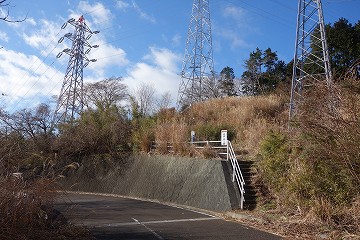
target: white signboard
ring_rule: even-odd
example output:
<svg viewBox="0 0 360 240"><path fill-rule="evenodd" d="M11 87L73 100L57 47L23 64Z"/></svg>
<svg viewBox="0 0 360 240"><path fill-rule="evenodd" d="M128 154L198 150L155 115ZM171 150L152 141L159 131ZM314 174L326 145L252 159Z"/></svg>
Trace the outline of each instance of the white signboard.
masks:
<svg viewBox="0 0 360 240"><path fill-rule="evenodd" d="M222 146L226 146L228 143L227 134L227 130L221 130L221 144Z"/></svg>

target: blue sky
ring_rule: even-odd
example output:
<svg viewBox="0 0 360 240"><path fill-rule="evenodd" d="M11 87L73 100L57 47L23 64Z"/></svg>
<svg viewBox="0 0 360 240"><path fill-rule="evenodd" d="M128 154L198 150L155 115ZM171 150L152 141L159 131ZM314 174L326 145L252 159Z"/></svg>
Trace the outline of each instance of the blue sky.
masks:
<svg viewBox="0 0 360 240"><path fill-rule="evenodd" d="M101 46L90 53L90 58L98 59L97 63L91 63L84 71L84 82L98 81L114 76L123 78L130 91L134 91L140 84L148 84L154 88L158 96L170 92L173 102L176 101L182 63L186 43L187 33L193 0L105 0L101 1L87 0L82 1L68 0L10 0L10 18L16 19L27 18L23 23L11 23L0 22L0 102L0 106L10 111L50 101L52 95L59 95L68 59L65 54L59 59L55 56L66 47L71 47L67 40L58 45L58 39L66 33L74 30L69 26L64 29L60 27L70 18L77 18L82 14L92 30L100 30L99 34L93 36L88 42ZM279 58L287 62L293 58L296 24L297 0L210 0L211 20L212 25L215 71L219 72L228 65L234 69L236 77L240 77L243 71L244 60L258 47L263 50L269 47L278 53ZM359 19L360 0L323 0L325 23L332 23L343 16L352 23L356 23ZM6 9L2 9L0 13L4 16Z"/></svg>

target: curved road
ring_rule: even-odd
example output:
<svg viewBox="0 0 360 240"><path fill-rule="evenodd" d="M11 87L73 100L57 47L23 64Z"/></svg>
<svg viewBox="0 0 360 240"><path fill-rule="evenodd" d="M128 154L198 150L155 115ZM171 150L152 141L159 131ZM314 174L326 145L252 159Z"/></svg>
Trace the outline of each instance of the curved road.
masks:
<svg viewBox="0 0 360 240"><path fill-rule="evenodd" d="M274 240L281 239L280 237L245 226L235 222L225 220L215 216L188 209L151 202L120 197L87 194L67 193L56 203L56 208L62 212L72 223L88 227L97 239L109 240L112 239L150 239L158 240L167 239L187 240L204 239L222 239L231 240L235 239L268 240Z"/></svg>

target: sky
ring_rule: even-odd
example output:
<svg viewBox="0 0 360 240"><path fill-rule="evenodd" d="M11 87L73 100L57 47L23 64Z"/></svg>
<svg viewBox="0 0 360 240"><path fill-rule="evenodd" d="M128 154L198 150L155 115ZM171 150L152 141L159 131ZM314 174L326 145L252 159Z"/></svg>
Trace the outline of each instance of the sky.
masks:
<svg viewBox="0 0 360 240"><path fill-rule="evenodd" d="M121 77L132 94L142 85L150 86L155 89L157 97L170 93L173 105L175 104L180 81L180 74L184 55L193 0L40 0L9 0L9 8L0 8L0 17L9 13L9 19L17 20L26 19L19 23L7 23L0 20L0 108L13 112L23 108L33 107L40 103L54 103L60 92L68 62L68 57L65 53L59 58L55 57L64 49L71 47L71 42L65 38L60 44L58 40L67 33L72 33L75 29L69 24L63 29L63 24L70 18L78 19L82 15L92 31L97 30L101 33L92 36L88 41L93 45L99 45L98 49L92 49L88 57L98 61L91 63L84 69L84 83L100 81L112 77ZM226 66L233 68L236 77L240 77L244 69L244 62L257 47L264 50L269 47L278 54L279 59L288 62L293 58L295 39L297 8L298 0L210 0L214 66L215 72L219 73ZM360 0L322 0L325 23L333 23L343 16L354 24L359 20Z"/></svg>

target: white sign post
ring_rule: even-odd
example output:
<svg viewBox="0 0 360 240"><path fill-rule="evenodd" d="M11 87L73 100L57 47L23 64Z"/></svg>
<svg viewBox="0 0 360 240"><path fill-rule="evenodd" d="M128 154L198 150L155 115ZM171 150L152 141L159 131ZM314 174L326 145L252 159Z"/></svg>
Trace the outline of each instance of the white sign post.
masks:
<svg viewBox="0 0 360 240"><path fill-rule="evenodd" d="M227 146L228 144L227 134L227 130L221 130L221 145L223 146Z"/></svg>
<svg viewBox="0 0 360 240"><path fill-rule="evenodd" d="M195 140L195 131L191 131L191 142L192 144Z"/></svg>

